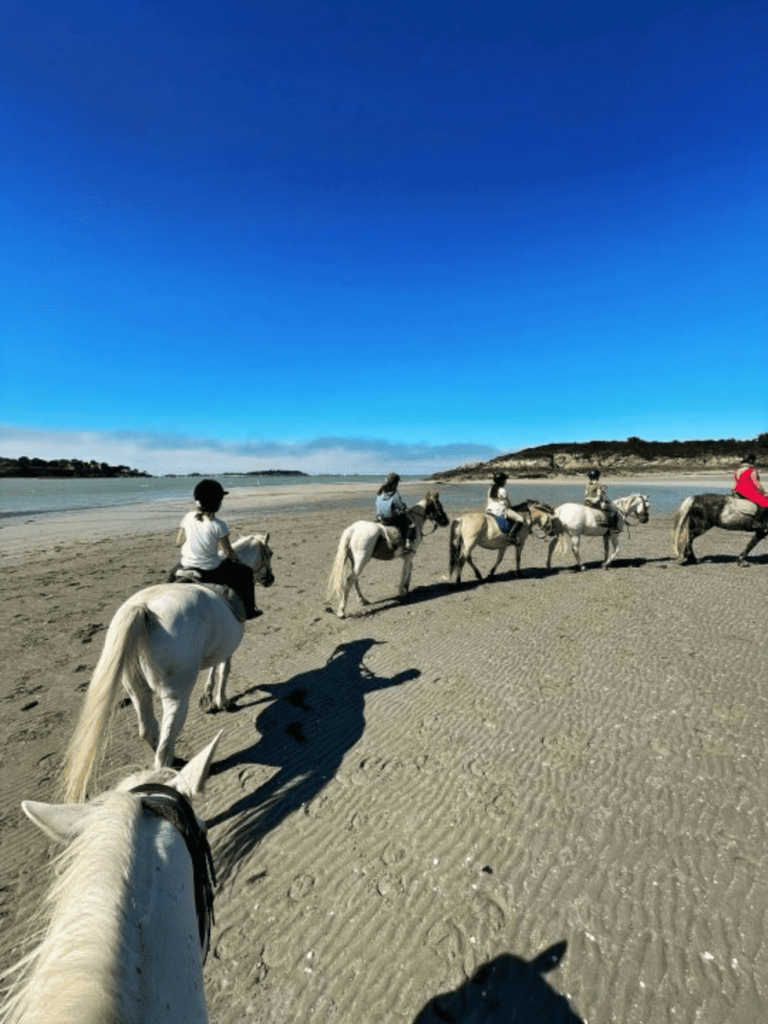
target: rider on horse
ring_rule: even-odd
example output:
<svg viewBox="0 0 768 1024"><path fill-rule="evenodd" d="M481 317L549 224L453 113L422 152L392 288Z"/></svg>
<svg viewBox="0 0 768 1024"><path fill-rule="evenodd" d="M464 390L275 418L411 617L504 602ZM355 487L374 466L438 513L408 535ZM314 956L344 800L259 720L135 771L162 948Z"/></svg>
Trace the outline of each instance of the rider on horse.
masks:
<svg viewBox="0 0 768 1024"><path fill-rule="evenodd" d="M500 470L493 475L493 482L487 493L486 512L495 517L500 530L506 537L510 544L516 543L516 535L525 524L525 519L512 507L504 486L508 478L508 474Z"/></svg>
<svg viewBox="0 0 768 1024"><path fill-rule="evenodd" d="M588 482L585 488L584 505L605 513L608 520L608 527L610 531L618 531L620 523L619 512L606 495L607 487L599 482L600 478L600 469L591 469L588 474Z"/></svg>
<svg viewBox="0 0 768 1024"><path fill-rule="evenodd" d="M186 514L179 527L176 540L181 547L181 568L193 568L199 576L199 582L221 584L231 587L244 603L247 620L253 619L263 614L255 606L254 577L253 570L240 560L229 539L229 529L227 523L216 517L226 492L218 481L205 479L197 484L193 493L197 509ZM170 575L170 583L175 581L176 568ZM225 559L219 553L219 546L224 551Z"/></svg>
<svg viewBox="0 0 768 1024"><path fill-rule="evenodd" d="M734 474L734 482L733 494L764 508L768 507L768 495L762 486L755 465L757 456L751 451L743 457L740 465Z"/></svg>
<svg viewBox="0 0 768 1024"><path fill-rule="evenodd" d="M400 479L398 474L390 471L377 493L376 504L377 520L385 526L394 526L399 530L404 540L404 554L410 554L415 550L416 532L416 526L412 519L407 513L407 507L397 490Z"/></svg>

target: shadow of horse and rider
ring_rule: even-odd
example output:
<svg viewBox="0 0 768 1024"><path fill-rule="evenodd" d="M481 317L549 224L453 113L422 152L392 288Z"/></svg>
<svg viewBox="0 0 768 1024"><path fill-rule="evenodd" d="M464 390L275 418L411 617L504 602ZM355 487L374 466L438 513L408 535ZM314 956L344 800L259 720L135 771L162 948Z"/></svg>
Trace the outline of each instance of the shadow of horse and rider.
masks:
<svg viewBox="0 0 768 1024"><path fill-rule="evenodd" d="M412 1024L584 1024L584 1020L573 1011L566 998L559 994L544 980L543 975L556 968L566 951L567 943L562 941L545 950L530 961L505 953L484 964L460 988L434 996L422 1009Z"/></svg>
<svg viewBox="0 0 768 1024"><path fill-rule="evenodd" d="M365 665L364 658L371 648L382 642L367 638L339 644L324 665L297 675L282 683L260 685L240 695L233 711L260 704L262 700L245 705L242 700L257 691L269 695L262 699L267 706L257 716L254 724L257 736L251 745L215 763L210 774L219 774L253 764L276 767L278 771L265 783L207 821L208 828L224 826L215 843L218 876L222 880L232 873L238 862L246 857L263 837L291 813L317 796L337 772L345 755L362 737L365 727L365 699L368 694L400 685L419 677L421 673L416 668L407 669L391 677L378 676Z"/></svg>

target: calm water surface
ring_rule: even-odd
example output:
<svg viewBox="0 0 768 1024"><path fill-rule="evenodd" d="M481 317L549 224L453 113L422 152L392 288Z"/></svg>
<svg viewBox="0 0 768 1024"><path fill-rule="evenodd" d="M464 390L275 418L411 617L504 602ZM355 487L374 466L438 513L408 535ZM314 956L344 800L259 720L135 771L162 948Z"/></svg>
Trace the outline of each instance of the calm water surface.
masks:
<svg viewBox="0 0 768 1024"><path fill-rule="evenodd" d="M61 512L94 508L144 504L167 499L189 499L198 477L158 478L82 479L0 479L0 517ZM663 512L674 511L687 496L699 493L730 493L731 482L724 474L723 479L713 478L705 483L674 480L662 483L628 483L619 479L607 480L610 496L618 497L638 490L649 496L652 511ZM293 477L266 477L216 476L228 491L245 488L342 483L369 483L371 487L371 506L382 475L324 475ZM534 498L556 505L569 501L582 501L585 481L577 478L571 481L554 482L509 482L507 489L513 502ZM488 484L424 484L439 489L443 503L450 515L484 506ZM337 506L360 506L360 495L348 496L341 494L337 499L328 502ZM403 476L401 489L409 500L414 496L413 481L421 478ZM299 509L300 503L292 498L285 507Z"/></svg>

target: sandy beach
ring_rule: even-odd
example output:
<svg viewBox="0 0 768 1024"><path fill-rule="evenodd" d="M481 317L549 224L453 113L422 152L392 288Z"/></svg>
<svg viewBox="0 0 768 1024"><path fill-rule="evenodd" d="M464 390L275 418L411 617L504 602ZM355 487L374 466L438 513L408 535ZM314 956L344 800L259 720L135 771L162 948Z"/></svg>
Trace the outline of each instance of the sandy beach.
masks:
<svg viewBox="0 0 768 1024"><path fill-rule="evenodd" d="M324 590L341 531L357 518L371 519L371 484L348 484L355 507L336 508L329 494L299 490L307 514L285 511L288 486L230 498L224 512L234 537L263 529L267 509L276 583L256 596L264 615L250 624L234 660L228 691L237 699L229 713L204 716L194 700L176 752L186 759L224 729L213 774L197 812L208 820L219 879L214 937L206 967L207 1005L213 1024L424 1024L437 1021L578 1022L585 1024L751 1024L768 1019L768 790L766 786L768 549L763 541L745 570L734 561L749 535L713 530L695 543L701 564L683 569L670 558L671 513L658 514L623 537L614 568L601 570L602 541L582 541L586 572L572 572L570 559L546 574L546 542L528 539L518 580L509 554L494 581L455 587L448 582L448 530L426 536L415 560L411 601L396 603L399 563L372 563L362 580L369 607L350 597L350 618L340 621L327 607ZM122 601L144 586L162 582L176 555L171 534L189 503L160 501L148 509L110 509L6 520L2 532L4 575L0 800L2 941L0 971L16 961L49 883L52 846L21 812L21 799L52 800L62 758L110 620ZM130 707L119 710L102 783L152 761ZM563 958L545 975L528 965L557 943ZM453 486L449 517L466 511ZM476 562L487 571L495 555L480 551Z"/></svg>

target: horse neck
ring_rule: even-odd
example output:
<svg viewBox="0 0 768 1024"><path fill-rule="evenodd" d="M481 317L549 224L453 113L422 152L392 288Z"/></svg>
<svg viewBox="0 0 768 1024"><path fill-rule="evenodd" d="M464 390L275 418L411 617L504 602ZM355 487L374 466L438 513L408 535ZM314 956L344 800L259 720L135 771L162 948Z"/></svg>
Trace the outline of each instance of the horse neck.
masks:
<svg viewBox="0 0 768 1024"><path fill-rule="evenodd" d="M168 822L143 814L140 803L127 793L111 794L85 830L60 857L59 877L47 899L52 908L47 934L38 950L30 958L29 979L18 996L13 998L8 1024L104 1024L115 1021L151 1024L162 1019L206 1020L191 860L182 837Z"/></svg>
<svg viewBox="0 0 768 1024"><path fill-rule="evenodd" d="M618 498L613 501L613 503L621 512L626 514L629 511L634 510L634 506L639 498L639 494L632 494L627 496Z"/></svg>
<svg viewBox="0 0 768 1024"><path fill-rule="evenodd" d="M261 562L261 543L249 537L238 540L233 546L240 558L249 565L252 569L257 570Z"/></svg>
<svg viewBox="0 0 768 1024"><path fill-rule="evenodd" d="M423 498L413 506L409 507L407 511L410 513L416 514L420 519L425 520L426 516L427 499Z"/></svg>

